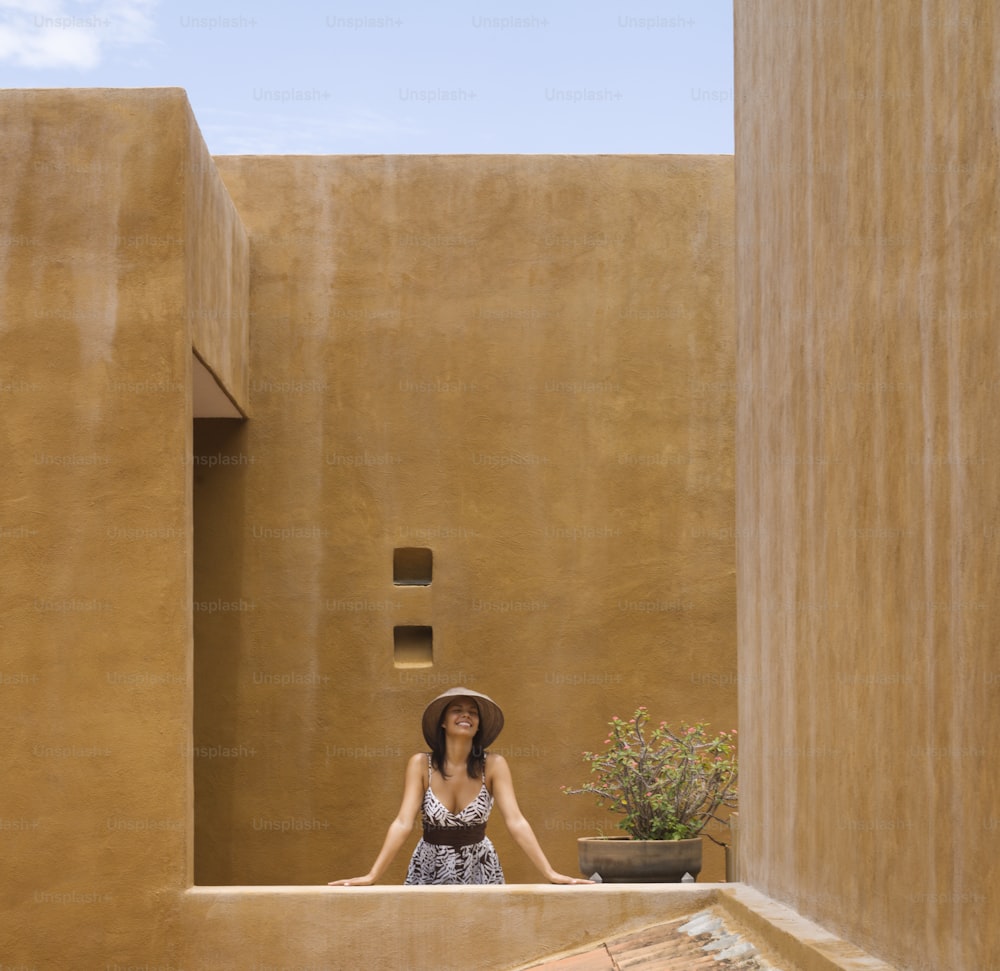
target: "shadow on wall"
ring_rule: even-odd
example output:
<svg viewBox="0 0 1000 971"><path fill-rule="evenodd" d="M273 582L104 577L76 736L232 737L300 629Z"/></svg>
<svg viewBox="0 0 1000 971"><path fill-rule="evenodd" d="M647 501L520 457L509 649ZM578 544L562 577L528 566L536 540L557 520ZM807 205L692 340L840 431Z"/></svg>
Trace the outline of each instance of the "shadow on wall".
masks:
<svg viewBox="0 0 1000 971"><path fill-rule="evenodd" d="M192 468L193 488L194 578L194 733L193 752L195 799L195 884L205 883L204 873L229 872L233 865L230 833L236 820L236 778L243 760L257 756L257 751L241 742L235 705L239 680L246 665L242 647L257 604L245 597L242 589L245 534L245 467L254 460L247 452L247 422L228 419L195 419ZM229 510L230 515L217 515L219 509Z"/></svg>

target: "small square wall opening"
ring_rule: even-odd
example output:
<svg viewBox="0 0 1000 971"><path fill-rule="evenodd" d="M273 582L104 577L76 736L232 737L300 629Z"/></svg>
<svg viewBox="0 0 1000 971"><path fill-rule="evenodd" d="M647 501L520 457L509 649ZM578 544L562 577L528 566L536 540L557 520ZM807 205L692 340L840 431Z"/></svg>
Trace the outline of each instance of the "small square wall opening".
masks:
<svg viewBox="0 0 1000 971"><path fill-rule="evenodd" d="M430 548L395 548L393 554L393 581L395 585L429 585L432 581L433 553Z"/></svg>
<svg viewBox="0 0 1000 971"><path fill-rule="evenodd" d="M400 668L430 667L433 663L433 637L432 626L397 626L393 628L394 642L394 666Z"/></svg>

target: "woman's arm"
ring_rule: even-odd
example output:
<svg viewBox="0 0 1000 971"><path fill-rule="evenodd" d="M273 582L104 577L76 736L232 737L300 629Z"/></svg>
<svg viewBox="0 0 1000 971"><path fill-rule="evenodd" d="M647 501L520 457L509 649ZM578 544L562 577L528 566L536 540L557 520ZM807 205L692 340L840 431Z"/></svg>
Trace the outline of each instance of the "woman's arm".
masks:
<svg viewBox="0 0 1000 971"><path fill-rule="evenodd" d="M509 767L502 755L489 755L488 759L494 800L502 815L509 831L514 839L535 866L549 882L560 884L586 884L594 882L586 879L570 877L555 871L544 854L530 825L521 812L517 803Z"/></svg>
<svg viewBox="0 0 1000 971"><path fill-rule="evenodd" d="M403 797L397 816L390 824L380 852L368 873L360 877L331 881L328 886L361 886L374 884L388 867L412 831L415 818L419 810L426 786L424 781L427 764L427 755L419 753L409 759L406 770Z"/></svg>

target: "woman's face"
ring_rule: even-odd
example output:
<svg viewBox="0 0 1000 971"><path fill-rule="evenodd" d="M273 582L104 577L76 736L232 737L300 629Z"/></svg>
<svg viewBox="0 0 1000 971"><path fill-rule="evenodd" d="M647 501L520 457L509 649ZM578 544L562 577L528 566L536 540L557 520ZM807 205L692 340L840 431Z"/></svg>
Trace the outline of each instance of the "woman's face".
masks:
<svg viewBox="0 0 1000 971"><path fill-rule="evenodd" d="M480 719L478 705L472 698L460 697L449 703L444 712L442 724L446 732L453 732L474 737L478 729Z"/></svg>

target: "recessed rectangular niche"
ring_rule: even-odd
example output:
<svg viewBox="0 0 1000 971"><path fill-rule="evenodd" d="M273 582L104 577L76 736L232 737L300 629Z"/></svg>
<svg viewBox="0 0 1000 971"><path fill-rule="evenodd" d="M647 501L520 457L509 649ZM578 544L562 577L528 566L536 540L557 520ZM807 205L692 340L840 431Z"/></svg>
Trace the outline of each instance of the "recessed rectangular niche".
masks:
<svg viewBox="0 0 1000 971"><path fill-rule="evenodd" d="M415 668L433 666L433 637L432 626L397 626L393 628L394 642L394 665L398 668Z"/></svg>
<svg viewBox="0 0 1000 971"><path fill-rule="evenodd" d="M398 585L430 585L432 580L433 553L430 548L395 548L393 554L393 584Z"/></svg>

